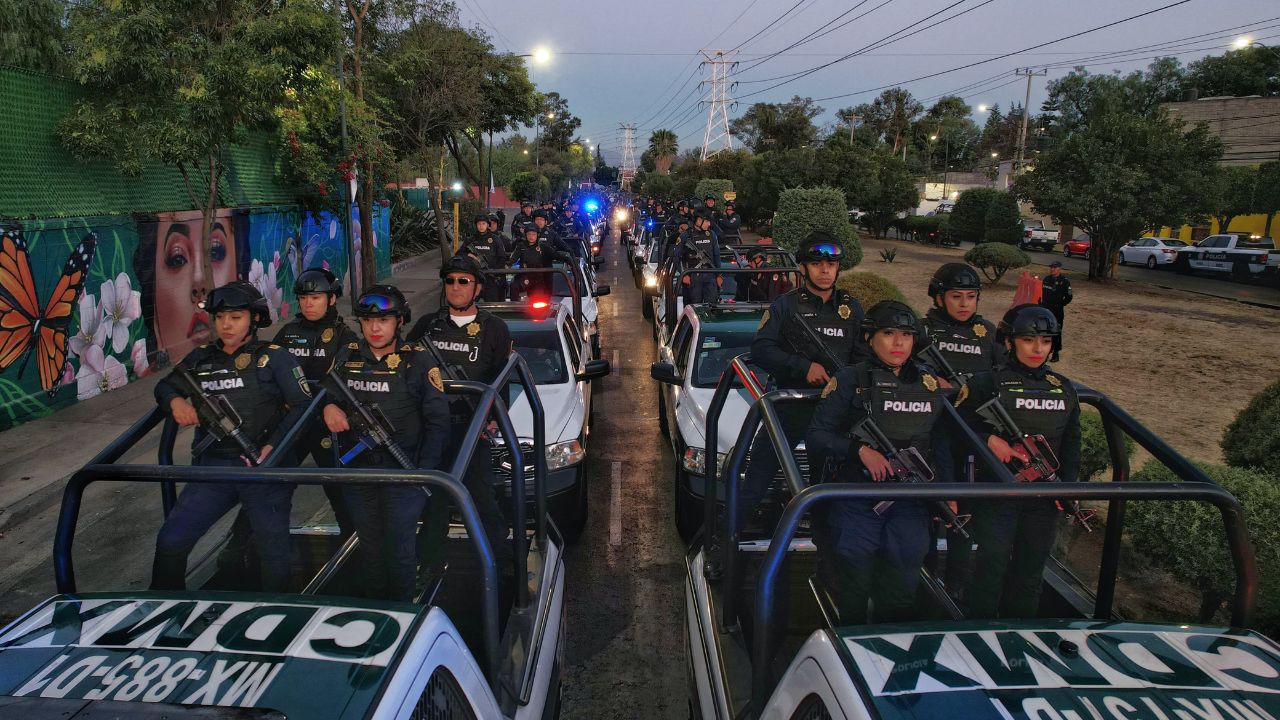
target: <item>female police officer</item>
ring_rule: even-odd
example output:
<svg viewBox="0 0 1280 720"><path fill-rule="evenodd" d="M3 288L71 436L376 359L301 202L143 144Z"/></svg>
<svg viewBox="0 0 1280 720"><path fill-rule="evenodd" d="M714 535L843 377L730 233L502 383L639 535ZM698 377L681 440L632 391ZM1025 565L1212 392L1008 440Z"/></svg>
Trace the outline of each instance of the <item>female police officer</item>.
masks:
<svg viewBox="0 0 1280 720"><path fill-rule="evenodd" d="M859 437L858 425L869 418L892 443L898 452L913 448L929 463L940 481L951 479L950 449L938 423L944 399L938 392L938 380L912 359L923 333L915 311L901 302L885 300L870 308L860 327L872 358L840 370L826 385L805 439L810 453L824 456L835 470L835 482L891 481L894 473L886 456ZM923 502L898 501L882 513L876 513L874 500L832 502L826 513L825 527L814 535L819 548L819 574L837 602L842 625L868 622L868 599L873 600L875 623L908 619L914 606L920 568L928 549L930 512ZM881 563L883 572L873 570Z"/></svg>
<svg viewBox="0 0 1280 720"><path fill-rule="evenodd" d="M280 346L257 340L256 330L270 322L267 302L254 286L240 279L212 290L203 306L214 320L215 340L188 353L179 365L189 370L204 395L222 395L238 413L243 422L240 429L250 442L261 443L257 462L265 458L306 409L311 397L305 377L293 356ZM153 569L152 589L183 590L188 555L206 531L239 502L259 547L263 591L286 591L289 578L289 516L294 485L287 484L188 483L159 531ZM194 391L186 389L171 377L161 381L154 390L157 402L182 426L199 425L200 419L192 401ZM213 443L193 458L193 465L243 467L250 461L242 457L243 447L229 439ZM204 429L197 429L192 448L202 448L208 435Z"/></svg>
<svg viewBox="0 0 1280 720"><path fill-rule="evenodd" d="M1021 305L1008 310L999 327L999 336L1009 355L1007 364L991 373L975 376L969 385L969 394L957 406L986 439L988 448L1002 462L1026 461L1029 453L1012 438L998 431L979 408L994 398L1024 435L1042 435L1060 462L1056 475L1063 482L1075 482L1079 471L1081 442L1078 399L1070 381L1045 365L1061 328L1050 310L1037 305ZM1057 534L1058 511L1053 500L985 501L975 514L976 565L969 595L969 616L979 618L1009 617L1028 618L1037 614L1043 570Z"/></svg>

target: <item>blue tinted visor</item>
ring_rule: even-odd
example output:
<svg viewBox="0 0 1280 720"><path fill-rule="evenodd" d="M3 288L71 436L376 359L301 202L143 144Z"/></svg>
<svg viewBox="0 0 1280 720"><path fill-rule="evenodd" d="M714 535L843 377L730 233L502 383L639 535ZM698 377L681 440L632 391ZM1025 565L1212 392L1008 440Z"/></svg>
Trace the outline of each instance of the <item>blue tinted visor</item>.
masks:
<svg viewBox="0 0 1280 720"><path fill-rule="evenodd" d="M822 243L811 246L807 254L812 256L825 255L834 258L840 258L842 254L841 248L835 244L829 243Z"/></svg>
<svg viewBox="0 0 1280 720"><path fill-rule="evenodd" d="M390 312L396 309L396 300L386 295L378 294L365 294L360 297L358 301L358 310L369 313L376 312Z"/></svg>

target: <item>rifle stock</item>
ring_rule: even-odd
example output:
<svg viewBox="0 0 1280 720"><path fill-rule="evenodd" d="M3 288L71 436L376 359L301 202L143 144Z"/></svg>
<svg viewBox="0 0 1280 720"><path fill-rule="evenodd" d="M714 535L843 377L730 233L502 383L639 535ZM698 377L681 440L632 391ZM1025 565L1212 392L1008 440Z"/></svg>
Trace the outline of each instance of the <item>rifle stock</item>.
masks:
<svg viewBox="0 0 1280 720"><path fill-rule="evenodd" d="M222 395L209 395L201 387L197 379L185 365L179 363L174 367L171 376L195 404L201 427L208 433L208 437L193 449L193 456L198 457L214 443L230 439L239 447L246 460L253 466L259 465L260 448L243 433L243 421L228 399Z"/></svg>

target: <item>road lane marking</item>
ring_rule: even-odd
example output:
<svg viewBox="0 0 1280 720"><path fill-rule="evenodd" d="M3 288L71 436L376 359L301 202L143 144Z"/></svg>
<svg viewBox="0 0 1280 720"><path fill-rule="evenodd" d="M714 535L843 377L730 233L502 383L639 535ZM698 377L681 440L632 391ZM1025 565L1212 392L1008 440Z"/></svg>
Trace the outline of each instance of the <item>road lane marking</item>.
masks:
<svg viewBox="0 0 1280 720"><path fill-rule="evenodd" d="M612 474L610 508L610 535L609 544L614 547L621 544L622 533L621 502L621 463L616 461L612 463Z"/></svg>
<svg viewBox="0 0 1280 720"><path fill-rule="evenodd" d="M620 365L619 350L615 348L612 352L612 358L611 369L616 372L620 372Z"/></svg>

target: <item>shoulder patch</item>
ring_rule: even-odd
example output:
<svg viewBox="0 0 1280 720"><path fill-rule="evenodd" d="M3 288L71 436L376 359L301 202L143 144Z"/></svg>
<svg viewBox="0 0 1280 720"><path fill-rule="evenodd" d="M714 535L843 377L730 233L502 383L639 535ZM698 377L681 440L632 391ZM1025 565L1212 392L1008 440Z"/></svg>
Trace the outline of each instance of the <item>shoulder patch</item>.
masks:
<svg viewBox="0 0 1280 720"><path fill-rule="evenodd" d="M431 385L439 392L443 392L444 388L440 371L438 367L432 367L428 373L428 379Z"/></svg>
<svg viewBox="0 0 1280 720"><path fill-rule="evenodd" d="M760 323L758 327L758 331L763 328L770 318L770 314L769 309L765 309L762 315Z"/></svg>
<svg viewBox="0 0 1280 720"><path fill-rule="evenodd" d="M410 351L414 350L414 345L410 343L406 343L401 346L400 351Z"/></svg>
<svg viewBox="0 0 1280 720"><path fill-rule="evenodd" d="M350 349L355 350L359 348L359 346L358 342L352 342L347 345L348 349Z"/></svg>
<svg viewBox="0 0 1280 720"><path fill-rule="evenodd" d="M826 398L837 389L837 377L831 377L821 392L821 397Z"/></svg>
<svg viewBox="0 0 1280 720"><path fill-rule="evenodd" d="M267 367L270 358L270 354L263 354L259 359L257 363L257 368L263 368Z"/></svg>
<svg viewBox="0 0 1280 720"><path fill-rule="evenodd" d="M966 384L961 386L954 403L954 407L958 407L969 397L969 386Z"/></svg>

